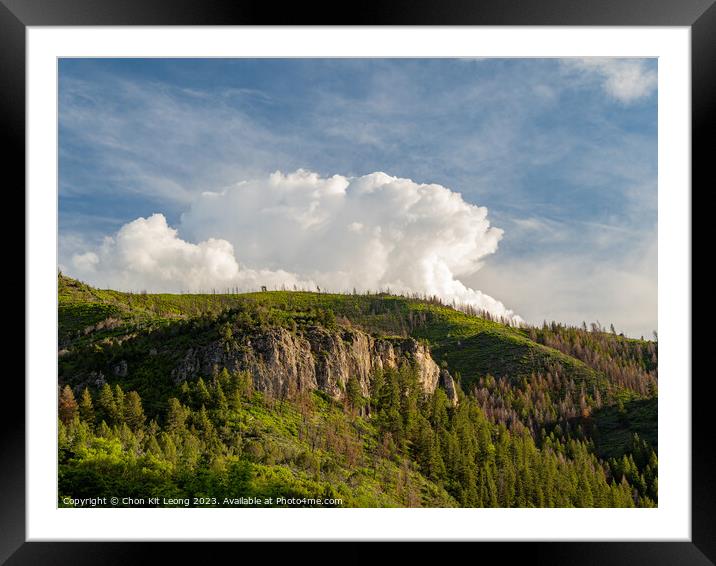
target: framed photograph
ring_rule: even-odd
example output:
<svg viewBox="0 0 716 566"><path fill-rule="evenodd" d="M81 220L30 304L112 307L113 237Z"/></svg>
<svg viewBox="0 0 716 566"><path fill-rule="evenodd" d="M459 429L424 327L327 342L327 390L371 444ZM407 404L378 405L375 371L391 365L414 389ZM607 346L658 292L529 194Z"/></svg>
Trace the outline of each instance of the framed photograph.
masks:
<svg viewBox="0 0 716 566"><path fill-rule="evenodd" d="M278 17L264 6L200 7L185 3L2 2L3 129L10 143L7 163L23 190L26 221L25 385L6 379L7 399L24 399L25 419L6 418L3 447L1 558L11 564L142 562L146 542L494 542L484 547L553 564L712 564L715 557L713 463L704 378L692 378L691 187L708 179L706 137L713 129L716 8L707 1L672 4L609 3L464 5L460 2L376 7L348 22L306 9ZM166 556L204 556L204 545L166 545Z"/></svg>

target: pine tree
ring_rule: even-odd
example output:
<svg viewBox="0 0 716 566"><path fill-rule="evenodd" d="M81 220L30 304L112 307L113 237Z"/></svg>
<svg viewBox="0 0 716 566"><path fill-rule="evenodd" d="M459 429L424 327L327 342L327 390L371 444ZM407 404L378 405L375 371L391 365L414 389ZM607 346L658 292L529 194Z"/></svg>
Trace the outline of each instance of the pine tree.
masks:
<svg viewBox="0 0 716 566"><path fill-rule="evenodd" d="M136 391L131 391L125 396L124 409L124 418L126 423L132 431L137 432L144 425L145 417L140 396Z"/></svg>
<svg viewBox="0 0 716 566"><path fill-rule="evenodd" d="M232 373L231 378L232 383L231 387L235 390L239 392L241 396L248 398L253 394L253 379L251 373L248 371L240 371Z"/></svg>
<svg viewBox="0 0 716 566"><path fill-rule="evenodd" d="M346 399L350 409L356 412L360 411L362 409L363 399L362 391L358 379L352 374L348 379L346 385Z"/></svg>
<svg viewBox="0 0 716 566"><path fill-rule="evenodd" d="M373 413L378 413L380 406L380 394L385 381L383 369L377 368L371 378L370 396L371 400L371 409Z"/></svg>
<svg viewBox="0 0 716 566"><path fill-rule="evenodd" d="M219 382L223 388L227 388L231 387L232 378L230 373L226 367L225 367L218 373L217 378Z"/></svg>
<svg viewBox="0 0 716 566"><path fill-rule="evenodd" d="M178 399L171 397L168 402L168 409L166 421L166 427L169 432L177 432L184 430L186 421L188 414L187 410L182 405Z"/></svg>
<svg viewBox="0 0 716 566"><path fill-rule="evenodd" d="M220 381L216 381L215 385L214 400L214 407L221 418L225 418L227 412L229 407L227 399Z"/></svg>
<svg viewBox="0 0 716 566"><path fill-rule="evenodd" d="M115 409L114 421L116 424L120 424L124 422L125 400L125 394L120 385L116 383L114 390L114 411Z"/></svg>
<svg viewBox="0 0 716 566"><path fill-rule="evenodd" d="M174 466L176 466L177 462L177 448L175 443L170 435L164 432L162 432L160 436L159 442L164 458Z"/></svg>
<svg viewBox="0 0 716 566"><path fill-rule="evenodd" d="M198 407L205 406L210 404L210 394L203 379L200 376L195 385L194 395L195 405Z"/></svg>
<svg viewBox="0 0 716 566"><path fill-rule="evenodd" d="M95 413L91 394L88 387L84 387L81 398L79 404L79 410L81 419L93 426L95 420Z"/></svg>
<svg viewBox="0 0 716 566"><path fill-rule="evenodd" d="M60 394L58 406L60 420L66 425L70 424L78 414L78 405L76 401L72 390L69 385L65 385Z"/></svg>
<svg viewBox="0 0 716 566"><path fill-rule="evenodd" d="M114 398L114 394L111 387L108 383L104 383L100 390L97 401L98 415L99 420L110 424L114 423L116 415L116 407Z"/></svg>
<svg viewBox="0 0 716 566"><path fill-rule="evenodd" d="M214 428L208 415L206 408L202 405L199 411L193 414L194 423L198 431L202 432L206 439L214 432Z"/></svg>

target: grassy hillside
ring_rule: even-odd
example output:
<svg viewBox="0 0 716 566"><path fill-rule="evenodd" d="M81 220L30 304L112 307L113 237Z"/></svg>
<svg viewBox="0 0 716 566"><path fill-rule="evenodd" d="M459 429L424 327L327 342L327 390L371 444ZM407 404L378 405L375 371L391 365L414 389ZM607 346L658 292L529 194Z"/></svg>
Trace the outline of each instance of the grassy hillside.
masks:
<svg viewBox="0 0 716 566"><path fill-rule="evenodd" d="M594 436L597 453L603 458L621 458L628 450L634 434L645 440L654 448L658 448L658 433L657 429L658 413L658 399L653 397L648 399L638 399L618 405L605 407L596 412L593 417L595 430Z"/></svg>
<svg viewBox="0 0 716 566"><path fill-rule="evenodd" d="M380 294L366 295L278 291L238 294L135 294L94 288L60 274L58 281L59 380L103 408L77 421L72 399L66 418L60 483L71 496L96 490L100 476L107 494L115 488L132 494L151 485L173 494L236 492L239 478L244 494L337 494L351 506L556 505L652 505L656 500L656 343L552 324L541 328L516 328L446 306L435 301ZM404 405L413 393L398 373L373 383L371 397L360 401L360 407L371 407L371 417L356 416L357 400L338 403L315 392L306 398L279 401L246 391L234 383L236 377L205 376L207 388L195 381L179 386L170 375L189 349L222 341L227 326L232 329L232 347L239 347L242 334L279 327L298 335L312 328L336 329L353 327L383 338L411 337L427 344L435 361L457 378L462 401L456 410L445 408L445 417L436 417L434 403L445 403L441 393ZM178 399L187 425L173 428L172 403ZM127 427L126 414L139 405L142 410L142 426ZM548 496L536 486L534 474L555 478ZM108 397L115 395L119 409L112 409ZM180 463L183 457L195 462L187 469ZM312 408L308 417L302 406L307 402ZM334 439L317 445L316 437ZM634 501L628 485L637 486ZM128 406L127 391L136 396ZM126 478L137 476L134 488Z"/></svg>
<svg viewBox="0 0 716 566"><path fill-rule="evenodd" d="M107 290L97 290L67 277L59 276L59 337L62 345L90 342L96 343L169 324L176 321L220 313L225 310L249 304L264 310L269 319L286 325L315 317L318 311L331 311L340 320L380 336L411 336L428 341L436 361L445 363L451 372L461 374L464 389L479 376L488 374L516 379L536 371L561 370L569 372L578 379L606 386L594 371L582 362L531 340L521 330L429 302L388 295L352 295L281 291L227 295L130 294Z"/></svg>

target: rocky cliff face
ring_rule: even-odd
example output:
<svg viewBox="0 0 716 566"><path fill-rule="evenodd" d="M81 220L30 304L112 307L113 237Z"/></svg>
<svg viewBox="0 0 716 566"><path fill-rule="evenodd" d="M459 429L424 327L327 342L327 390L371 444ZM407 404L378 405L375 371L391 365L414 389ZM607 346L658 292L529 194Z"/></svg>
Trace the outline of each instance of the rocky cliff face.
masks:
<svg viewBox="0 0 716 566"><path fill-rule="evenodd" d="M453 379L449 372L445 369L441 369L439 379L439 384L444 390L449 400L453 406L457 405L458 399L457 390Z"/></svg>
<svg viewBox="0 0 716 566"><path fill-rule="evenodd" d="M434 362L427 347L411 338L395 339L375 338L361 331L347 328L328 330L322 327L311 327L300 333L294 333L284 328L276 327L234 340L219 340L206 346L189 349L172 374L176 383L201 376L208 376L214 371L225 367L231 371L250 371L257 389L279 395L294 391L318 389L338 399L343 397L349 376L356 376L364 395L369 395L371 374L377 369L398 368L404 363L416 363L420 382L426 392L433 392L440 382L452 400L452 378Z"/></svg>

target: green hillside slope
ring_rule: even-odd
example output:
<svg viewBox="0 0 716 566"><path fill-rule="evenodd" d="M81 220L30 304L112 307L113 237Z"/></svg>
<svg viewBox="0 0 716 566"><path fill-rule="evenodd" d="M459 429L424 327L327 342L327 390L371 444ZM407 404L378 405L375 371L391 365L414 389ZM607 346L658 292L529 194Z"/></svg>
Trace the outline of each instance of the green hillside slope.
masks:
<svg viewBox="0 0 716 566"><path fill-rule="evenodd" d="M446 306L434 300L393 296L275 291L240 294L135 294L94 288L62 275L58 279L58 338L60 386L70 385L62 432L61 487L71 497L97 490L100 473L106 494L115 489L132 495L151 488L178 496L208 492L259 494L339 494L346 504L356 506L493 506L652 505L656 500L656 410L656 352L655 343L566 327L516 328ZM352 327L380 338L410 337L426 344L436 362L458 380L461 402L437 417L435 406L447 402L443 392L416 397L409 372L372 376L370 397L348 392L342 402L313 391L279 401L237 383L243 378L219 368L180 384L171 373L190 351L218 344L234 350L247 347L245 337L280 329L295 337L318 330L337 333ZM95 409L82 413L81 395ZM555 482L541 488L535 474ZM173 425L177 409L183 415L181 428ZM141 425L127 416L135 413L141 407ZM334 440L322 445L315 438L327 435ZM616 458L636 454L631 464ZM189 458L193 464L184 467L180 459ZM326 431L342 431L336 438ZM136 485L124 481L135 476Z"/></svg>
<svg viewBox="0 0 716 566"><path fill-rule="evenodd" d="M448 307L428 302L387 295L351 295L279 291L233 295L130 294L113 291L98 290L61 275L59 281L59 329L60 343L68 345L79 342L96 342L162 326L180 320L219 313L228 309L250 304L264 309L268 318L282 325L316 316L317 312L328 310L356 326L380 336L410 336L428 340L436 360L446 363L449 370L461 374L464 388L479 376L488 374L516 379L536 371L563 370L591 383L599 383L599 376L582 362L530 340L521 330L460 312Z"/></svg>

